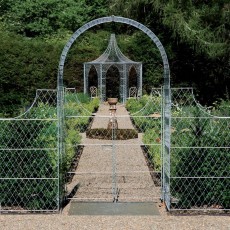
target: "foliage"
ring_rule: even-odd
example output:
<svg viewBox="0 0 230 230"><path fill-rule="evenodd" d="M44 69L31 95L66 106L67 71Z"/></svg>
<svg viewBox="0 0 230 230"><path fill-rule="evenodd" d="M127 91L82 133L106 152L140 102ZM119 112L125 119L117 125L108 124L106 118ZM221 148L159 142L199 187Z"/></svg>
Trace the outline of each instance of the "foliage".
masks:
<svg viewBox="0 0 230 230"><path fill-rule="evenodd" d="M161 96L145 95L138 100L130 98L126 103L126 108L130 113L134 124L139 132L143 133L143 142L147 148L148 154L151 160L155 170L160 171L161 169L161 114L160 116L161 108ZM152 116L153 114L157 114L157 117Z"/></svg>
<svg viewBox="0 0 230 230"><path fill-rule="evenodd" d="M55 178L57 175L57 169L56 165L57 161L54 157L56 152L48 152L44 150L40 151L29 150L21 151L20 150L16 151L6 151L1 150L1 161L5 163L1 165L1 178L14 178L16 179L9 179L1 180L0 190L1 196L0 200L2 207L18 206L25 209L40 210L53 209L57 209L57 199L58 201L57 191L58 185L57 180L41 179L34 180L18 179L17 178L40 178L51 177ZM51 162L55 163L55 167L52 163Z"/></svg>
<svg viewBox="0 0 230 230"><path fill-rule="evenodd" d="M96 0L92 1L90 0L86 0L87 7L89 8L89 15L91 19L99 18L100 17L107 16L109 12L108 11L109 0Z"/></svg>
<svg viewBox="0 0 230 230"><path fill-rule="evenodd" d="M16 120L2 120L0 126L0 147L1 149L0 154L1 162L5 162L1 164L0 177L3 178L13 178L1 180L0 190L1 196L1 205L7 207L14 206L18 206L24 209L42 210L51 209L57 209L58 193L57 194L58 184L58 180L48 178L56 178L58 175L58 163L57 154L55 150L57 142L57 126L55 121L35 120ZM44 178L42 179L19 179L21 178Z"/></svg>
<svg viewBox="0 0 230 230"><path fill-rule="evenodd" d="M65 96L65 113L66 117L65 124L65 143L66 149L65 151L64 170L68 170L69 167L76 152L81 139L80 133L85 132L88 126L91 119L90 120L90 115L98 109L99 105L99 99L97 98L90 100L89 96L85 94L81 93L78 94L74 93L66 93ZM79 116L77 117L70 117L72 116Z"/></svg>
<svg viewBox="0 0 230 230"><path fill-rule="evenodd" d="M172 139L172 146L177 148L172 148L171 155L171 176L174 178L171 180L172 196L178 198L179 201L176 205L177 208L188 208L201 207L205 205L209 206L218 206L224 208L230 208L229 197L229 185L228 187L229 165L225 163L230 161L230 156L228 148L230 140L230 136L227 127L229 124L229 120L225 119L208 117L205 118L200 116L200 111L195 111L193 119L183 119L183 121L176 119L174 122L174 131L171 137Z"/></svg>
<svg viewBox="0 0 230 230"><path fill-rule="evenodd" d="M143 142L145 143L148 150L148 153L153 165L155 171L161 171L161 133L159 129L147 129L144 134L143 137Z"/></svg>
<svg viewBox="0 0 230 230"><path fill-rule="evenodd" d="M160 119L153 116L152 115L157 113L157 115L162 116L160 115L161 109L161 98L158 96L152 96L144 95L138 100L130 98L126 103L126 107L127 109L130 113L137 129L141 132L145 132L148 129L152 129L160 130Z"/></svg>
<svg viewBox="0 0 230 230"><path fill-rule="evenodd" d="M213 104L212 111L211 109L212 114L219 116L221 116L230 117L230 100L224 100L222 99L218 102L214 102Z"/></svg>
<svg viewBox="0 0 230 230"><path fill-rule="evenodd" d="M123 16L129 17L141 22L149 27L160 39L166 50L169 59L172 84L175 86L190 86L198 88L199 94L199 100L204 104L210 104L219 98L226 98L229 93L230 78L229 75L229 38L228 34L229 26L229 3L227 0L215 1L204 1L158 0L143 0L133 1L113 0L111 6L113 14L118 13Z"/></svg>
<svg viewBox="0 0 230 230"><path fill-rule="evenodd" d="M66 120L66 136L65 141L66 147L66 155L62 159L58 159L57 150L57 121L53 120L57 116L55 107L47 103L39 103L18 119L9 119L1 120L0 125L0 161L5 163L1 164L0 178L12 178L1 180L0 189L1 196L0 201L1 205L5 208L18 207L25 209L36 210L54 210L58 208L58 180L54 178L59 178L59 167L65 175L69 167L76 152L76 148L81 139L78 127L76 127L76 123L87 125L88 120L78 121L81 119L72 119ZM90 101L88 96L80 94L78 100L86 104L86 108L91 112L97 108L99 103L97 99ZM72 103L67 103L66 110L76 109L77 115L82 115L83 111L79 109L80 107L79 103L73 95L67 95L66 100ZM61 165L58 164L60 160Z"/></svg>
<svg viewBox="0 0 230 230"><path fill-rule="evenodd" d="M182 208L201 207L205 205L209 206L216 205L220 207L228 209L230 207L229 198L229 186L227 186L228 182L229 170L225 163L229 161L229 152L225 149L221 149L191 149L189 150L187 149L182 152L175 153L177 154L174 156L180 159L177 166L178 173L176 174L179 178L172 180L172 186L174 191L172 191L172 196L176 196L180 200L176 207ZM181 177L188 177L192 175L192 178L180 178ZM211 162L216 162L212 167ZM213 178L211 177L224 177L222 178Z"/></svg>
<svg viewBox="0 0 230 230"><path fill-rule="evenodd" d="M0 50L1 54L0 59L0 103L1 111L4 116L14 116L17 109L23 105L27 105L30 103L37 88L55 88L56 84L56 70L58 62L58 54L61 49L60 45L51 45L39 40L29 40L17 35L0 30L0 35L1 43Z"/></svg>
<svg viewBox="0 0 230 230"><path fill-rule="evenodd" d="M114 0L112 5L112 10L121 12L125 16L134 18L141 21L150 26L155 25L155 21L158 20L167 28L172 30L174 37L179 38L182 42L186 41L195 48L197 52L204 52L211 56L221 55L227 52L228 48L227 41L228 37L227 32L227 27L229 24L229 4L227 0L215 1L209 1L209 5L205 2L188 0L189 1L173 0L164 1L160 0L143 0L133 1L129 0L124 3L123 0ZM152 20L153 17L156 20Z"/></svg>
<svg viewBox="0 0 230 230"><path fill-rule="evenodd" d="M0 31L0 37L2 42L2 46L0 46L1 57L0 58L0 90L1 98L0 96L1 117L11 117L16 115L21 107L27 106L32 102L34 95L36 89L56 88L57 70L58 63L60 52L64 45L59 39L54 38L54 41L38 39L27 39L15 34L7 32L4 30ZM82 71L82 58L87 58L86 52L86 47L89 42L89 38L92 42L93 33L89 33L85 36L81 37L79 43L73 47L73 51L70 53L71 61L69 61L65 69L64 76L65 84L69 87L77 87L78 91L83 90L82 78L83 80ZM96 45L98 50L96 55L101 53L100 46L99 47L100 42L94 41L92 47L89 47L88 58L92 57ZM102 33L97 34L101 37L108 35L108 33ZM107 42L105 41L103 45ZM76 60L76 55L78 59Z"/></svg>
<svg viewBox="0 0 230 230"><path fill-rule="evenodd" d="M8 28L18 33L23 34L28 37L33 37L42 35L46 35L58 32L60 30L67 30L74 31L81 26L96 16L102 15L103 17L106 13L107 9L105 6L105 2L99 0L92 2L84 0L79 1L75 0L36 0L32 1L28 0L22 1L18 0L16 1L6 0L2 0L4 7L2 10L3 15L1 20L7 23Z"/></svg>

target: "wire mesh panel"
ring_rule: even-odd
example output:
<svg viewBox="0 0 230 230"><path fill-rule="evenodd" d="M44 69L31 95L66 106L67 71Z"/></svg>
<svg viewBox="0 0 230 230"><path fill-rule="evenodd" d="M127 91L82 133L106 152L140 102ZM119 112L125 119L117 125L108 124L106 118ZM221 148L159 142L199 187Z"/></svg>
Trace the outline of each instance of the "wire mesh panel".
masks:
<svg viewBox="0 0 230 230"><path fill-rule="evenodd" d="M145 95L139 99L131 98L126 102L126 108L128 109L131 121L134 128L138 134L136 138L133 136L134 139L123 142L128 150L128 152L119 153L121 159L126 159L127 163L131 165L129 168L130 172L121 172L125 170L118 165L119 181L118 186L120 194L120 200L127 201L146 201L155 202L159 201L161 197L162 153L162 141L163 137L162 128L162 90L160 89L153 89L150 95ZM128 187L131 191L127 191ZM125 121L126 125L129 122Z"/></svg>
<svg viewBox="0 0 230 230"><path fill-rule="evenodd" d="M230 125L230 118L213 116L198 104L194 98L192 89L172 89L172 115L171 138L171 162L170 175L171 205L169 210L202 210L206 209L215 210L230 210L230 149L229 145L230 141L230 135L229 131Z"/></svg>
<svg viewBox="0 0 230 230"><path fill-rule="evenodd" d="M31 107L19 117L8 119L0 118L0 160L1 164L0 171L0 211L57 211L59 208L59 157L57 154L57 130L56 107L56 91L52 90L37 90L35 99Z"/></svg>
<svg viewBox="0 0 230 230"><path fill-rule="evenodd" d="M71 92L67 89L65 92L65 102L64 106L65 112L65 153L66 189L66 195L67 201L71 200L84 201L112 201L112 174L111 157L106 148L110 148L111 144L111 137L109 132L105 132L107 127L103 127L103 120L109 121L105 116L99 117L95 113L99 106L99 98L94 98L92 99L85 94L81 93ZM106 167L102 172L102 165ZM100 163L102 164L100 168Z"/></svg>

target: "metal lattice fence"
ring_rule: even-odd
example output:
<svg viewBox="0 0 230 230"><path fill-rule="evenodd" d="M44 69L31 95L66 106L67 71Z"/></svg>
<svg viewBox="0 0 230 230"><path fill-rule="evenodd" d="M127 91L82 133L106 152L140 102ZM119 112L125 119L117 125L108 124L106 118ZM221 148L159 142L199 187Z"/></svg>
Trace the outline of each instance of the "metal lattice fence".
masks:
<svg viewBox="0 0 230 230"><path fill-rule="evenodd" d="M19 116L14 118L0 118L0 160L1 164L0 175L0 211L7 211L9 212L18 211L22 212L27 211L59 211L59 157L57 153L57 117L56 110L57 94L56 90L37 90L35 99L32 105L26 112Z"/></svg>
<svg viewBox="0 0 230 230"><path fill-rule="evenodd" d="M37 90L35 99L30 108L20 116L13 118L0 118L0 159L1 163L0 178L1 212L54 211L60 210L60 204L64 196L70 195L64 189L66 181L71 174L75 175L75 179L79 181L83 190L79 190L78 195L71 198L76 200L95 199L95 193L98 200L142 201L159 200L161 187L161 199L165 201L168 209L172 211L179 210L229 210L230 202L229 172L230 148L230 136L229 132L230 118L226 116L213 116L194 99L192 88L184 89L171 89L171 106L172 110L170 126L171 130L170 155L165 140L166 135L163 104L163 89L153 89L151 95L144 95L141 99L131 98L126 104L129 114L117 114L118 129L107 129L108 122L111 118L107 106L106 114L101 113L95 114L94 110L98 107L99 99L91 100L83 94L76 94L75 89L65 89L64 96L64 107L65 115L63 132L64 138L63 155L59 156L58 146L60 139L58 139L57 108L57 90ZM83 171L75 171L70 167L82 147L87 157L91 156L93 160L91 166ZM148 162L153 166L147 170L142 168L137 165L128 170L121 167L122 161L126 161L125 165L132 164L131 158L135 159L137 149L142 149ZM143 182L147 179L142 175L150 173L155 184L150 186ZM105 161L106 171L100 171L96 162L100 163L100 155ZM93 184L96 179L98 188L91 190L89 184ZM132 129L127 130L127 123ZM132 150L127 155L127 149ZM98 154L96 159L94 153Z"/></svg>
<svg viewBox="0 0 230 230"><path fill-rule="evenodd" d="M222 117L214 116L194 100L193 91L190 87L186 89L172 89L172 110L171 129L170 182L171 204L169 210L230 210L230 157L230 135L229 131L230 125L230 117L224 116Z"/></svg>

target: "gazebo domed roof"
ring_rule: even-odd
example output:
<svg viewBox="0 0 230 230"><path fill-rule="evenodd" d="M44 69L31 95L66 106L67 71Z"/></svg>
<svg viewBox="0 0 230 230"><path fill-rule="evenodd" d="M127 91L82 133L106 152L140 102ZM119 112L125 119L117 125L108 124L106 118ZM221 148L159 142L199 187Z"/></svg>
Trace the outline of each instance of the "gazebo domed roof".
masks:
<svg viewBox="0 0 230 230"><path fill-rule="evenodd" d="M87 64L91 64L108 63L120 63L125 64L123 63L130 64L138 64L141 62L135 62L131 60L122 53L117 44L117 43L116 39L115 34L111 34L110 39L108 46L102 55L96 59L92 61L85 63Z"/></svg>

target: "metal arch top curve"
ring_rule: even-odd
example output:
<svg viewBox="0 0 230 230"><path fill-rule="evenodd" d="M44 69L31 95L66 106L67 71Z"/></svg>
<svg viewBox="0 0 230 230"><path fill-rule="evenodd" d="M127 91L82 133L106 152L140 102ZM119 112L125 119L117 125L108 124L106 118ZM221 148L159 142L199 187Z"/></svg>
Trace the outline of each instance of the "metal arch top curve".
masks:
<svg viewBox="0 0 230 230"><path fill-rule="evenodd" d="M107 16L109 17L104 17L93 20L87 23L81 27L74 33L66 44L62 52L59 63L58 75L57 88L59 88L60 80L63 79L64 64L69 50L76 39L83 33L89 29L97 25L104 24L102 23L116 22L130 25L139 29L151 38L151 39L156 45L161 55L164 66L164 86L167 88L171 87L170 86L170 75L168 59L164 48L162 44L159 39L152 31L142 24L132 19L122 17L118 16Z"/></svg>

